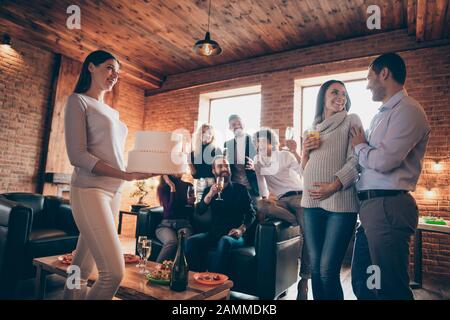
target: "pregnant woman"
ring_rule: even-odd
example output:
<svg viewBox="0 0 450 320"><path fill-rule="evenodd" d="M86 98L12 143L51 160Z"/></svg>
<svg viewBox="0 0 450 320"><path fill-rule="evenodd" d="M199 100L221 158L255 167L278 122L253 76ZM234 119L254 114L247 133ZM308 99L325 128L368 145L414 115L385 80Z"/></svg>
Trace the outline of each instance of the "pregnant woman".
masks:
<svg viewBox="0 0 450 320"><path fill-rule="evenodd" d="M358 209L358 202L354 184L358 176L357 159L351 144L350 131L352 127L362 127L361 121L357 115L348 113L351 103L344 83L334 80L330 80L323 84L319 91L316 106L316 111L314 123L315 131L308 135L304 143L302 161L304 190L301 204L304 209L304 231L312 269L312 285L314 300L343 300L343 293L340 281L340 270L348 246L355 228Z"/></svg>
<svg viewBox="0 0 450 320"><path fill-rule="evenodd" d="M125 140L128 131L126 125L120 121L118 111L104 103L104 93L112 90L118 79L120 63L112 54L99 50L88 55L85 60L74 92L68 99L65 111L65 132L66 146L69 159L74 168L71 183L71 204L75 221L80 232L75 255L71 266L79 266L81 275L80 286L73 288L66 283L64 299L112 299L116 292L124 275L124 258L113 218L118 214L123 181L142 180L155 175L146 173L128 173L124 171L125 166L123 157ZM87 294L87 280L93 269L96 264L99 276Z"/></svg>

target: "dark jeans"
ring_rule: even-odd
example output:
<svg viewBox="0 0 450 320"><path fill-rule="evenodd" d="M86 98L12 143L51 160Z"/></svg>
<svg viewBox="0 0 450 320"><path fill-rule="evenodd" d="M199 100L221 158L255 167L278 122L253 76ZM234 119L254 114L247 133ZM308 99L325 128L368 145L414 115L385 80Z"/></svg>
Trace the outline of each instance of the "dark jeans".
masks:
<svg viewBox="0 0 450 320"><path fill-rule="evenodd" d="M206 270L219 273L228 274L230 257L232 249L241 247L245 244L243 236L237 239L226 235L220 237L213 235L210 233L200 233L190 237L187 241L186 246L186 253L190 270L195 271L204 271ZM207 261L210 249L215 249L209 268L206 262Z"/></svg>
<svg viewBox="0 0 450 320"><path fill-rule="evenodd" d="M409 285L408 265L409 259L409 244L411 236L415 231L418 221L418 211L415 201L410 194L403 194L395 196L375 198L361 202L359 216L362 224L357 228L352 265L352 284L355 295L359 299L409 300L414 298ZM370 266L379 268L379 287L375 286L374 270L367 269ZM368 284L374 289L369 290Z"/></svg>
<svg viewBox="0 0 450 320"><path fill-rule="evenodd" d="M311 265L312 283L313 296L315 300L343 300L343 292L340 280L340 272L342 263L348 246L354 231L357 217L357 213L342 213L330 212L320 208L303 208L305 227L304 233Z"/></svg>

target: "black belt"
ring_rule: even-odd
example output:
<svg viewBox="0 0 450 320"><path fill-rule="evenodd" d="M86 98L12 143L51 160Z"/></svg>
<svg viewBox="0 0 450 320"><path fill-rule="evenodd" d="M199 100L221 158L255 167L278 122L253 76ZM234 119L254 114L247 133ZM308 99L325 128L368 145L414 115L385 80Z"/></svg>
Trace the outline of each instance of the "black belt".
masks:
<svg viewBox="0 0 450 320"><path fill-rule="evenodd" d="M396 196L396 195L408 193L408 191L404 190L368 190L364 191L358 192L358 197L360 201L368 200L374 198L381 197L385 197Z"/></svg>
<svg viewBox="0 0 450 320"><path fill-rule="evenodd" d="M282 195L277 199L280 200L283 198L296 195L302 195L302 191L291 191L287 192Z"/></svg>

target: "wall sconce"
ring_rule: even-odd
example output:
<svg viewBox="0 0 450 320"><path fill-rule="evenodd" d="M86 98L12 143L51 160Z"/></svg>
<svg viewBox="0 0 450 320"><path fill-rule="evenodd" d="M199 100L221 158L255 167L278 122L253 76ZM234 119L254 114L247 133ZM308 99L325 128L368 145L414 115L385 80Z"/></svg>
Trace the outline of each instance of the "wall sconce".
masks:
<svg viewBox="0 0 450 320"><path fill-rule="evenodd" d="M10 36L6 33L2 35L1 42L0 42L1 44L10 46L12 45L12 41Z"/></svg>
<svg viewBox="0 0 450 320"><path fill-rule="evenodd" d="M425 197L431 199L429 198L434 198L436 196L436 192L432 189L428 188L426 188L426 191L424 193Z"/></svg>
<svg viewBox="0 0 450 320"><path fill-rule="evenodd" d="M432 165L432 170L437 173L442 172L443 168L443 164L442 163L438 161L434 161Z"/></svg>

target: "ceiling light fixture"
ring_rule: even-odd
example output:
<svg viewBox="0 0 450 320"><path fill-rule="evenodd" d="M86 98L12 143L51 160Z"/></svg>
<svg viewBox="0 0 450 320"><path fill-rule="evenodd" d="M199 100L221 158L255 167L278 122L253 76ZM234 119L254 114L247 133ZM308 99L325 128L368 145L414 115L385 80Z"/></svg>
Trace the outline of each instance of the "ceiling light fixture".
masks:
<svg viewBox="0 0 450 320"><path fill-rule="evenodd" d="M205 39L197 41L194 46L193 49L198 55L204 56L208 56L219 55L222 51L222 50L219 44L215 41L211 39L209 29L210 23L211 1L211 0L210 1L209 5L208 20L208 29L205 36Z"/></svg>
<svg viewBox="0 0 450 320"><path fill-rule="evenodd" d="M10 46L12 45L12 41L10 36L9 35L5 33L4 35L3 33L1 40L1 44L7 45Z"/></svg>

